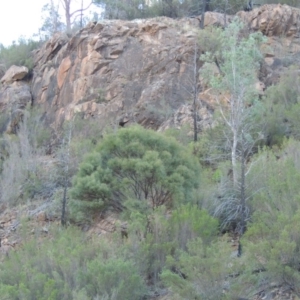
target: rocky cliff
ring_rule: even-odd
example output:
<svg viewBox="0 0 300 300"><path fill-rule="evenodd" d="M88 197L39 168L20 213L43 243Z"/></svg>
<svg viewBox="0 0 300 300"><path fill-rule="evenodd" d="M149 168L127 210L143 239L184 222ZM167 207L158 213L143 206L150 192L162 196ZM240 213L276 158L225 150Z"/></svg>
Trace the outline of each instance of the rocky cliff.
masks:
<svg viewBox="0 0 300 300"><path fill-rule="evenodd" d="M91 23L71 37L63 34L57 34L34 53L35 67L30 81L25 81L14 72L3 77L0 93L0 109L10 115L10 123L6 124L8 132L12 131L20 113L28 101L41 108L48 123L55 129L59 128L64 121L70 119L77 112L84 118L93 117L99 119L99 126L111 125L116 126L132 122L137 122L145 126L157 129L169 126L178 126L192 122L191 92L192 84L196 34L195 29L199 27L200 17L175 20L167 18L127 21L105 21L98 23ZM299 38L300 20L300 10L283 5L265 5L250 12L241 12L237 15L245 21L251 31L260 31L269 38L264 48L265 62L262 66L258 85L260 89L277 82L284 70L288 66L287 59L300 64L300 42ZM199 89L199 97L204 105L199 110L199 129L208 126L213 122L211 116L214 108L209 91ZM210 12L205 15L205 26L212 25L224 26L224 15ZM226 22L230 22L233 17L226 16Z"/></svg>

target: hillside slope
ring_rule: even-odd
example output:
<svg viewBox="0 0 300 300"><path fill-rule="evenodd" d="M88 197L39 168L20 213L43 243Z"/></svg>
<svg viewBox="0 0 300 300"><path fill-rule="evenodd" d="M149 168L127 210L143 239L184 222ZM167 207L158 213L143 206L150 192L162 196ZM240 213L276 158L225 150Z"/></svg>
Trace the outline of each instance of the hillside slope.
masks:
<svg viewBox="0 0 300 300"><path fill-rule="evenodd" d="M213 113L215 109L215 101L211 90L204 85L201 74L202 68L200 61L195 72L194 63L203 51L205 44L195 48L200 17L176 20L167 18L127 21L105 21L98 23L91 23L71 37L65 34L57 34L34 53L34 68L30 78L16 68L4 76L0 88L0 112L4 119L0 124L0 131L9 134L15 133L22 118L27 104L39 108L40 116L53 131L59 131L66 120L70 120L76 115L85 120L91 119L95 121L97 131L101 132L106 127L113 128L138 123L145 127L161 131L171 127L179 128L188 123L188 133L192 133L193 121L192 90L197 86L197 98L202 104L197 105L198 115L198 131L201 132L214 124ZM250 12L241 12L237 14L248 26L245 30L249 32L261 31L268 39L261 49L264 56L257 79L256 87L263 96L265 88L277 84L291 65L300 66L300 10L283 5L265 5ZM0 217L0 237L2 241L1 250L6 255L10 249L22 244L22 238L15 232L20 224L20 219L27 215L31 220L32 232L38 227L41 236L47 236L48 225L58 219L46 211L50 203L36 202L18 209L9 209L8 205L3 204L1 208L5 212ZM105 219L98 218L96 223L89 228L89 235L98 235L115 230L118 224L116 215L112 214ZM230 22L235 17L214 13L206 13L205 26L213 25L223 27L225 23ZM55 165L52 152L48 151L43 159L49 169ZM277 294L284 293L279 288L270 286ZM287 299L292 296L289 289L285 297L275 299ZM265 296L257 294L256 300ZM192 80L196 77L196 83Z"/></svg>

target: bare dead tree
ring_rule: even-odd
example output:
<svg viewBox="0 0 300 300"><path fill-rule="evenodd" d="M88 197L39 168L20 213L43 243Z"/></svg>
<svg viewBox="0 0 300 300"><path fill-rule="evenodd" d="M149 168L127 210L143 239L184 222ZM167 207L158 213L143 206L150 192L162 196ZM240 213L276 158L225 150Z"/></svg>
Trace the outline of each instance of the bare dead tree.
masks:
<svg viewBox="0 0 300 300"><path fill-rule="evenodd" d="M199 81L199 67L200 69L199 62L199 58L200 54L199 47L197 40L197 34L195 34L195 40L194 44L192 57L191 62L189 65L190 70L191 70L190 74L185 77L185 80L183 85L182 86L185 91L189 94L192 100L193 116L193 131L194 135L193 136L194 142L197 142L198 138L198 127L197 123L198 119L198 111L201 106L202 108L202 103L200 99L199 100L199 95L201 88Z"/></svg>
<svg viewBox="0 0 300 300"><path fill-rule="evenodd" d="M60 168L60 174L59 179L60 177L60 183L63 189L62 205L61 214L61 224L62 226L66 226L66 215L67 195L68 189L70 185L71 169L70 171L71 159L70 151L73 132L74 123L74 119L67 124L67 127L65 135L62 141L61 149L58 153L58 164Z"/></svg>
<svg viewBox="0 0 300 300"><path fill-rule="evenodd" d="M208 11L209 11L210 5L210 0L203 0L202 3L202 9L201 16L200 29L204 29L204 28L205 12Z"/></svg>
<svg viewBox="0 0 300 300"><path fill-rule="evenodd" d="M71 6L72 0L61 0L62 5L64 10L66 23L67 31L68 33L71 29L71 27L73 23L72 20L72 18L76 17L76 14L78 17L78 13L81 17L81 25L82 23L82 17L83 11L86 11L93 3L93 1L91 1L87 7L83 8L83 1L81 1L81 8L72 12L71 11Z"/></svg>
<svg viewBox="0 0 300 300"><path fill-rule="evenodd" d="M193 118L194 138L194 142L197 142L198 138L198 133L197 118L198 114L197 113L198 109L198 105L197 105L199 102L198 98L199 90L199 83L198 85L199 77L199 68L198 64L199 58L197 42L195 41L194 49L193 66L193 79L192 77L193 82L192 86L193 102Z"/></svg>

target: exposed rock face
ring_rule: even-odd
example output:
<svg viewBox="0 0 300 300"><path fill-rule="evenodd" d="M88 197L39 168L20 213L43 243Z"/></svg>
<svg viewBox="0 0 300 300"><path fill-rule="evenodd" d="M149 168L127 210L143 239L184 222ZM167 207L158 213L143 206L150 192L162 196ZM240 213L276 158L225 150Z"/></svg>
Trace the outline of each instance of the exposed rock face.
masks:
<svg viewBox="0 0 300 300"><path fill-rule="evenodd" d="M300 10L286 5L277 4L272 4L259 7L250 12L240 12L237 14L249 27L250 31L261 31L268 39L262 50L265 56L265 65L262 70L262 79L267 86L276 84L287 67L291 64L300 64Z"/></svg>
<svg viewBox="0 0 300 300"><path fill-rule="evenodd" d="M28 73L28 68L24 66L18 66L12 65L6 72L2 78L1 79L1 83L9 84L13 82L18 80L22 80Z"/></svg>
<svg viewBox="0 0 300 300"><path fill-rule="evenodd" d="M195 38L192 26L198 26L199 20L195 19L176 21L166 18L162 18L158 21L154 20L121 21L105 22L96 24L92 23L78 33L68 41L63 37L56 36L39 51L32 86L34 104L41 104L47 113L49 122L57 127L66 119L70 119L75 112L81 112L85 117L90 116L98 117L108 122L117 124L123 119L131 121L136 121L146 126L157 128L168 116L169 112L177 109L183 104L187 104L191 101L189 91L192 87L189 80L192 70L192 61ZM53 49L52 55L49 49Z"/></svg>
<svg viewBox="0 0 300 300"><path fill-rule="evenodd" d="M27 105L27 104L31 104L32 100L32 94L31 96L30 86L24 82L20 81L16 81L11 84L0 89L0 110L2 113L5 112L2 116L4 118L0 125L0 132L6 131L8 133L14 133L16 130L21 119L23 115L23 111Z"/></svg>
<svg viewBox="0 0 300 300"><path fill-rule="evenodd" d="M190 92L192 88L194 47L196 36L194 28L198 28L201 17L173 20L168 18L128 21L104 21L100 23L91 23L71 38L62 33L56 35L34 54L35 65L30 94L29 88L19 82L0 88L0 111L9 106L20 110L33 98L33 104L42 107L47 121L53 128L59 128L65 119L71 119L74 114L79 113L83 118L94 117L99 119L99 127L107 125L122 126L135 121L147 127L164 129L170 126L180 127L184 123L192 124L192 98ZM262 50L265 57L265 63L262 67L257 86L261 94L266 86L276 83L290 62L300 61L300 44L298 35L300 28L300 10L283 5L265 5L250 12L241 12L237 14L249 25L250 30L259 30L269 38ZM200 101L198 126L202 129L211 126L214 102L208 89L199 94ZM223 14L208 12L205 16L205 25L224 26L225 19ZM12 81L8 78L21 78L14 75L8 76L3 79L7 84ZM227 16L226 23L231 21L233 17ZM201 82L201 68L200 70L199 87Z"/></svg>
<svg viewBox="0 0 300 300"><path fill-rule="evenodd" d="M300 30L300 13L299 9L291 7L286 5L276 4L271 4L269 5L264 5L253 10L249 12L242 11L237 14L241 19L246 21L251 29L255 31L260 31L265 35L270 37L275 36L281 36L299 38L298 34Z"/></svg>

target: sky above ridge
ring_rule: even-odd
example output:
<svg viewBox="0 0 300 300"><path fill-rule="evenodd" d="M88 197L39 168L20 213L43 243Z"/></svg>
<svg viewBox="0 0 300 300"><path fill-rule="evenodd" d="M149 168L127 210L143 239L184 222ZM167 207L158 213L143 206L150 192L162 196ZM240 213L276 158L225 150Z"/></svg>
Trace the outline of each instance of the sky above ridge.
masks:
<svg viewBox="0 0 300 300"><path fill-rule="evenodd" d="M13 41L17 41L21 36L28 38L32 37L36 33L37 33L42 24L42 7L50 0L1 0L0 9L0 43L6 46L10 45ZM80 8L81 0L73 0L72 11ZM84 4L88 4L91 0L84 0ZM62 8L59 12L63 13ZM54 0L55 3L59 0Z"/></svg>

